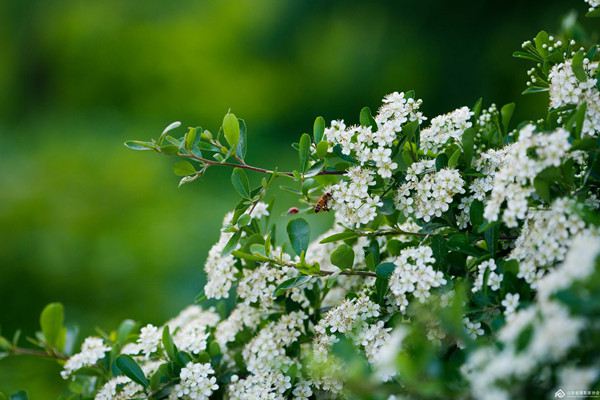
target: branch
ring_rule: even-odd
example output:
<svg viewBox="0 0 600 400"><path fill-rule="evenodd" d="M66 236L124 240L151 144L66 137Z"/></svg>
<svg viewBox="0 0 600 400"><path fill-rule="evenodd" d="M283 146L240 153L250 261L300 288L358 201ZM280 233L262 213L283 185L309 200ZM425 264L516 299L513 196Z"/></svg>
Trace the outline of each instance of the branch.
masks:
<svg viewBox="0 0 600 400"><path fill-rule="evenodd" d="M377 276L375 272L370 271L358 270L343 270L341 271L321 271L318 273L322 276L328 276L336 274L339 275L354 276L375 277Z"/></svg>
<svg viewBox="0 0 600 400"><path fill-rule="evenodd" d="M17 356L21 355L39 357L44 358L48 358L60 360L66 360L69 358L65 355L52 350L46 351L32 349L28 348L24 348L15 346L10 349L8 353Z"/></svg>
<svg viewBox="0 0 600 400"><path fill-rule="evenodd" d="M197 156L193 154L178 153L177 156L184 158L189 158L203 163L209 166L223 166L235 168L239 168L249 170L256 172L267 174L276 174L291 177L295 176L292 172L286 171L281 172L267 169L242 163L220 162ZM342 175L346 173L346 170L339 171L335 170L335 171L324 170L326 171L321 171L316 175Z"/></svg>
<svg viewBox="0 0 600 400"><path fill-rule="evenodd" d="M413 236L424 237L428 235L424 233L410 232L399 229L385 229L387 230L371 231L372 232L366 231L353 231L357 234L361 236L383 236L402 235Z"/></svg>

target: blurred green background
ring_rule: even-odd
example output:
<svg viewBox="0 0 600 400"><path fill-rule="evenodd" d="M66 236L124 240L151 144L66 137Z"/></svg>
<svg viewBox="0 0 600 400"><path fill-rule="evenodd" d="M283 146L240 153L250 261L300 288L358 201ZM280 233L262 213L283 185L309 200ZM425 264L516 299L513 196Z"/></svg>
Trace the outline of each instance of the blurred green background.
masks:
<svg viewBox="0 0 600 400"><path fill-rule="evenodd" d="M90 334L97 325L109 329L127 317L158 324L192 301L202 285L201 270L208 249L216 239L223 214L235 204L227 172L212 169L202 181L177 189L177 178L171 174L170 160L153 154L130 152L122 144L124 140L156 137L165 125L175 120L215 130L229 108L248 122L250 140L249 161L258 165L287 167L296 160L288 144L310 128L315 115L356 121L361 106L377 107L382 96L392 91L415 89L429 117L463 105L471 105L480 96L501 104L518 99L517 118L534 115L546 104L544 96L519 98L525 79L525 66L509 55L541 28L556 29L570 8L585 11L584 1L547 0L463 1L430 0L382 1L293 1L271 0L209 1L135 1L3 0L0 4L0 326L7 337L18 327L31 336L37 327L37 316L45 303L58 300L66 304L68 324L78 323L83 334ZM66 386L58 377L59 367L51 362L21 358L0 361L0 391L10 392L25 387L33 399L54 399Z"/></svg>

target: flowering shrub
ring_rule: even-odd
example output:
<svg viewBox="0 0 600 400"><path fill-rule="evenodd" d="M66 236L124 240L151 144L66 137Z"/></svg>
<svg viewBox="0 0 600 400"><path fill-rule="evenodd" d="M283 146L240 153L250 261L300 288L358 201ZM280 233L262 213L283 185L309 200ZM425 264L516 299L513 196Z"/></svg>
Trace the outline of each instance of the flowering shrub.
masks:
<svg viewBox="0 0 600 400"><path fill-rule="evenodd" d="M35 354L54 357L63 365L62 378L71 381L69 399L182 399L469 398L486 399L537 398L599 388L600 278L599 186L600 182L600 75L598 46L541 32L514 56L534 62L525 93L549 92L548 113L537 120L512 123L514 104L465 107L428 119L420 110L422 103L412 91L388 94L375 114L363 107L356 126L337 119L327 126L323 118L315 119L313 135L303 134L293 146L298 152L298 169L287 172L249 165L245 159L248 137L245 122L228 112L217 134L198 127L189 127L181 137L174 135L181 123L170 124L155 141L127 141L127 147L178 157L173 169L185 185L197 180L212 167L232 167L231 183L242 199L224 219L219 241L210 249L204 270L208 279L200 300L160 327L124 321L116 330L85 339L79 351L71 349L72 335L63 325L63 308L57 302L46 307L41 316L41 333L33 341L41 350L20 347L16 340L0 339L0 347L7 354ZM297 201L290 205L285 241L268 199L276 180L289 180ZM330 230L317 238L302 214L333 212L336 220ZM259 187L252 187L247 173L263 174ZM597 0L589 0L591 17L599 15Z"/></svg>

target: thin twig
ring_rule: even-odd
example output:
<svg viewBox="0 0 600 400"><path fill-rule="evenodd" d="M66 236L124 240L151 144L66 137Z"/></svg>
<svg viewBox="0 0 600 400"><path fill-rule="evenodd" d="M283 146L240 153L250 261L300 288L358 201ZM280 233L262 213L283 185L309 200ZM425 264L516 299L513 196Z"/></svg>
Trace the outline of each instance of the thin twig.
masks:
<svg viewBox="0 0 600 400"><path fill-rule="evenodd" d="M250 170L256 172L267 174L272 174L276 173L285 176L292 177L295 175L291 172L287 171L280 172L250 165L243 163L239 163L223 162L215 161L202 157L197 156L193 154L178 153L178 156L185 158L190 158L203 163L210 166L225 166L234 168L238 168ZM324 170L326 171L321 171L316 175L342 175L346 173L345 169L341 171L334 170L336 171Z"/></svg>
<svg viewBox="0 0 600 400"><path fill-rule="evenodd" d="M61 354L54 351L44 351L26 348L18 347L12 347L9 351L10 354L15 355L25 355L45 358L49 358L61 360L65 360L69 358L65 355Z"/></svg>

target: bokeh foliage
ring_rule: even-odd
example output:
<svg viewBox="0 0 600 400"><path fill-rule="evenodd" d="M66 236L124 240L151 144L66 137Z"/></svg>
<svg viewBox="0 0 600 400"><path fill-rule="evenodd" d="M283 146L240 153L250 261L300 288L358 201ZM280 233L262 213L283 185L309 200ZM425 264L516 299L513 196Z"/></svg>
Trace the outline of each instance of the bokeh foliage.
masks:
<svg viewBox="0 0 600 400"><path fill-rule="evenodd" d="M523 64L509 56L521 41L544 27L558 27L565 1L396 1L382 2L336 1L233 1L203 2L125 1L81 2L75 1L7 0L0 3L0 266L0 328L7 333L21 327L31 335L43 303L58 300L67 305L67 321L83 321L82 332L91 333L93 320L107 327L132 314L147 322L162 321L192 299L202 286L201 265L208 249L217 237L221 216L235 203L227 172L209 171L205 184L189 185L179 190L165 160L127 151L121 144L127 138L156 136L156 131L176 118L192 125L202 120L214 130L229 107L248 122L252 143L261 143L262 149L249 148L249 161L257 153L274 155L258 164L287 165L276 160L299 133L310 130L315 114L356 120L355 111L365 104L376 105L385 93L413 87L424 101L424 111L429 116L472 102L480 96L503 103L517 98L526 78ZM55 384L58 370L53 364L23 359L0 363L0 389L9 393L27 385L33 398L53 398L62 388ZM545 104L544 96L519 99L516 118L535 115ZM583 11L583 4L573 1L570 5Z"/></svg>

